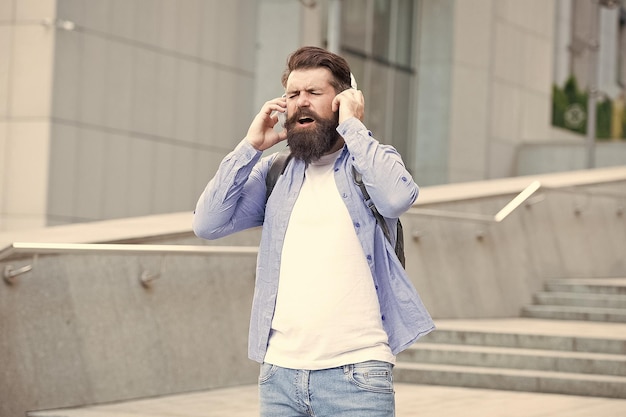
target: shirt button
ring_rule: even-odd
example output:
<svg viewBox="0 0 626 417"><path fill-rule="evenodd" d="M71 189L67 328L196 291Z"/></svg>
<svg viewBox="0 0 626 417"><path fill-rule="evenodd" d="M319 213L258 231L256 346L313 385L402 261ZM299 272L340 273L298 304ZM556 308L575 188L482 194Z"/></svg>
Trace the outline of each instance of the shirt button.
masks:
<svg viewBox="0 0 626 417"><path fill-rule="evenodd" d="M372 256L371 255L367 255L367 257L366 257L368 261L371 261L372 260Z"/></svg>
<svg viewBox="0 0 626 417"><path fill-rule="evenodd" d="M347 193L343 193L342 197L343 195L343 198L347 198L348 197Z"/></svg>
<svg viewBox="0 0 626 417"><path fill-rule="evenodd" d="M384 322L385 319L385 316L383 315L382 314L381 318Z"/></svg>
<svg viewBox="0 0 626 417"><path fill-rule="evenodd" d="M375 289L378 290L379 289L378 285L375 285Z"/></svg>
<svg viewBox="0 0 626 417"><path fill-rule="evenodd" d="M407 178L406 177L402 177L401 179L403 182L407 182Z"/></svg>
<svg viewBox="0 0 626 417"><path fill-rule="evenodd" d="M355 223L355 227L359 228L360 227L360 223L356 222L358 223Z"/></svg>
<svg viewBox="0 0 626 417"><path fill-rule="evenodd" d="M371 131L368 131L368 134L371 138L373 136Z"/></svg>

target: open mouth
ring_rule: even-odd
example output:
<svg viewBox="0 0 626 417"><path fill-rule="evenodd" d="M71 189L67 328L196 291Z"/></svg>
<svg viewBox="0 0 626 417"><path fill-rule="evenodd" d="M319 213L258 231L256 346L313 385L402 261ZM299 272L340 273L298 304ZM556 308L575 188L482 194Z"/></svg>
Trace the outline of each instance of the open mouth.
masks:
<svg viewBox="0 0 626 417"><path fill-rule="evenodd" d="M303 117L297 120L300 125L306 125L314 122L315 121L313 118L309 117Z"/></svg>

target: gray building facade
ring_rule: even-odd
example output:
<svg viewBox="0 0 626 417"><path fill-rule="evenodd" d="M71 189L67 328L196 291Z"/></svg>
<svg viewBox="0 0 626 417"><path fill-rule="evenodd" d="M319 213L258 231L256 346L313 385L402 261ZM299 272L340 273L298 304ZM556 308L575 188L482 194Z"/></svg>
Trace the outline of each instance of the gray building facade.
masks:
<svg viewBox="0 0 626 417"><path fill-rule="evenodd" d="M381 141L397 146L420 186L585 168L585 137L551 126L552 84L569 70L568 52L575 20L576 0L91 0L0 0L0 90L0 231L192 210L196 199L226 153L242 139L253 116L263 102L282 93L280 77L287 55L302 44L328 46L329 37L338 37L338 51L348 59L366 98L366 124ZM603 48L601 69L610 63L617 68L624 59L623 8L603 9L600 31ZM597 144L596 166L626 164L624 142ZM623 79L617 69L611 93L616 95Z"/></svg>

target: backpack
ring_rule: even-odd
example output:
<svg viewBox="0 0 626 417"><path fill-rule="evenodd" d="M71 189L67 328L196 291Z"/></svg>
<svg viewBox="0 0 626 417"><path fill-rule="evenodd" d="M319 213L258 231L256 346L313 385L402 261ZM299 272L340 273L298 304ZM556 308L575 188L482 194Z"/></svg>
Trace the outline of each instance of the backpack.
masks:
<svg viewBox="0 0 626 417"><path fill-rule="evenodd" d="M278 153L272 162L266 176L266 203L269 198L278 179L282 175L292 156L288 149ZM359 187L362 193L365 204L369 207L375 218L377 223L381 228L387 240L393 244L391 235L387 224L382 215L379 213L371 199L362 180L362 176L353 166L352 169L354 181ZM403 235L403 228L399 218L397 224L397 237L395 247L395 252L403 267L405 267L404 242Z"/></svg>

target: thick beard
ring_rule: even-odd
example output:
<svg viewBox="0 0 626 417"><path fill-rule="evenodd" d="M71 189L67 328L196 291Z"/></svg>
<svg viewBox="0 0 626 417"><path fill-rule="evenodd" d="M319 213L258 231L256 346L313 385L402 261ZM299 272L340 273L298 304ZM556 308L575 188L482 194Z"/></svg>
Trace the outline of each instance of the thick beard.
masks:
<svg viewBox="0 0 626 417"><path fill-rule="evenodd" d="M300 109L286 121L285 126L287 133L287 141L293 157L300 159L307 163L317 160L324 155L329 153L336 145L340 136L336 130L338 123L338 113L332 118L322 118L312 111L303 111ZM312 127L302 128L295 128L298 123L298 120L303 117L311 117L316 121Z"/></svg>

